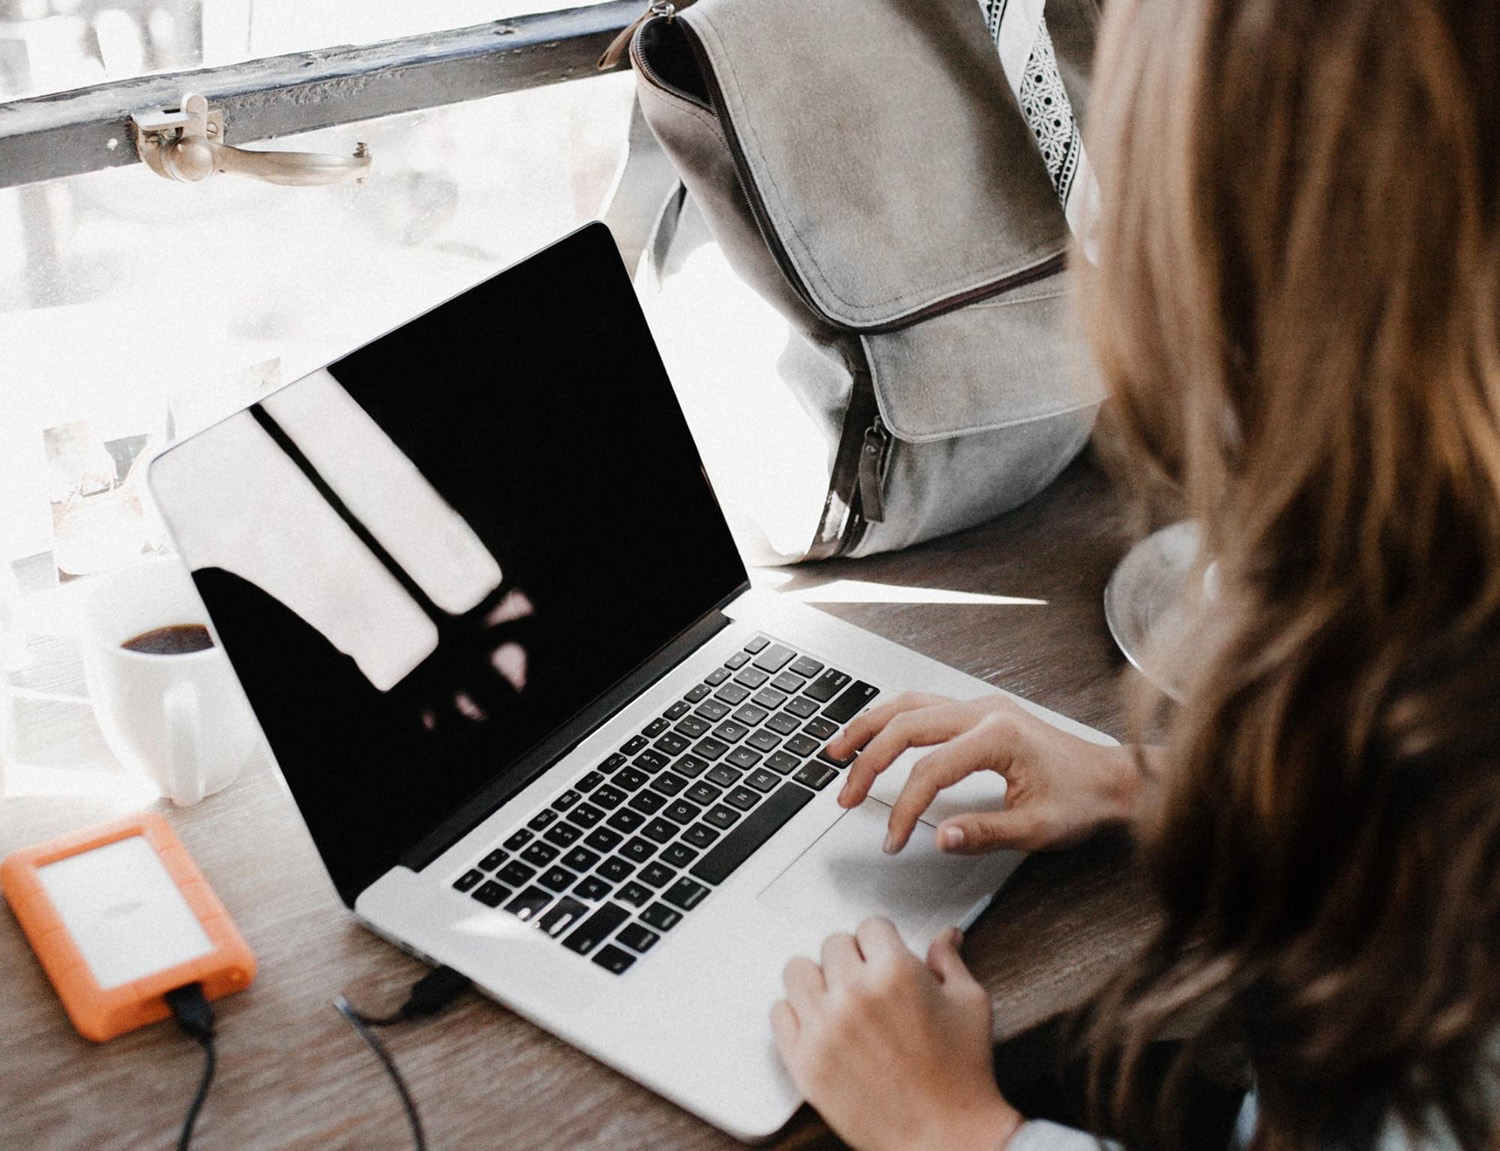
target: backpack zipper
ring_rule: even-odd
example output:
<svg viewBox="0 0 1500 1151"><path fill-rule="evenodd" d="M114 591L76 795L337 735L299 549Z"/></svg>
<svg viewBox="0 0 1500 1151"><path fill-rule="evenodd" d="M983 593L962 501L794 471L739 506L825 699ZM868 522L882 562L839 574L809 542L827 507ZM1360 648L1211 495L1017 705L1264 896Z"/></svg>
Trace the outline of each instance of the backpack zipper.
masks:
<svg viewBox="0 0 1500 1151"><path fill-rule="evenodd" d="M859 510L863 519L874 522L884 522L883 491L884 470L891 437L878 413L864 435L858 472Z"/></svg>

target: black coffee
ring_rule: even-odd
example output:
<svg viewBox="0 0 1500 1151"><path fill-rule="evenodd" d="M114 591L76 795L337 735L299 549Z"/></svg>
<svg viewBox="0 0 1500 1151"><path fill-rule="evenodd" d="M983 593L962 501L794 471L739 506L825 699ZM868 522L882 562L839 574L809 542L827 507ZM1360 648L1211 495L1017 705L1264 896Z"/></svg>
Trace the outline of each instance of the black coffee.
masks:
<svg viewBox="0 0 1500 1151"><path fill-rule="evenodd" d="M147 654L167 655L192 653L214 647L213 642L206 628L197 624L182 624L156 628L124 641L121 645L124 649Z"/></svg>

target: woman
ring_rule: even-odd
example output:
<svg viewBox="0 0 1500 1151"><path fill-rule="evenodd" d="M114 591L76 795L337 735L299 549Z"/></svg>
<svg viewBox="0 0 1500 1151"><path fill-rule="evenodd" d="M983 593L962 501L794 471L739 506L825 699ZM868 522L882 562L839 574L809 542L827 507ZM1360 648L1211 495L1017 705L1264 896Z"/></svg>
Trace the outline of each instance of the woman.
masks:
<svg viewBox="0 0 1500 1151"><path fill-rule="evenodd" d="M1198 661L1161 749L1109 751L1083 744L1000 702L955 703L906 696L856 721L835 751L865 746L842 801L860 803L874 777L908 746L933 746L891 815L891 846L899 850L936 791L972 771L998 770L1010 781L1007 811L945 820L938 844L955 852L1067 846L1112 821L1132 824L1163 904L1163 926L1089 1013L1096 1120L1134 1147L1193 1140L1172 1130L1185 1070L1203 1043L1239 1043L1255 1080L1234 1144L1258 1148L1493 1148L1500 1137L1494 1059L1500 1026L1500 2L1487 0L1111 0L1102 37L1091 124L1103 203L1097 267L1083 272L1083 306L1137 490L1172 491L1204 526L1221 582L1211 650ZM772 1021L790 1074L834 1128L859 1150L1088 1148L1093 1138L1024 1119L998 1091L991 1073L989 1003L946 937L921 962L881 923L869 923L789 966ZM1159 1093L1141 1075L1148 1044L1193 1034Z"/></svg>

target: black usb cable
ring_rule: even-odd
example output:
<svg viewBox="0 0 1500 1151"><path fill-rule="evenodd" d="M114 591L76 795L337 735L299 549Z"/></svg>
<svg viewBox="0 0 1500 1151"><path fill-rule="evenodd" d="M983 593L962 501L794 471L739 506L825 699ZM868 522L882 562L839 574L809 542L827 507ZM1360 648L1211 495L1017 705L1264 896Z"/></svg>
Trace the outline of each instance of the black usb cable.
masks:
<svg viewBox="0 0 1500 1151"><path fill-rule="evenodd" d="M386 1047L374 1033L373 1029L397 1024L413 1019L434 1015L470 986L471 979L444 965L427 974L413 986L406 1002L395 1012L387 1016L373 1017L357 1012L342 995L334 1001L334 1006L369 1046L388 1072L397 1090L412 1129L416 1151L426 1151L425 1137L415 1103Z"/></svg>
<svg viewBox="0 0 1500 1151"><path fill-rule="evenodd" d="M215 1073L216 1059L213 1041L215 1018L212 1006L204 995L202 984L196 982L168 991L164 997L180 1029L202 1046L205 1053L205 1064L201 1079L184 1121L178 1143L178 1151L188 1151L196 1121L207 1095Z"/></svg>

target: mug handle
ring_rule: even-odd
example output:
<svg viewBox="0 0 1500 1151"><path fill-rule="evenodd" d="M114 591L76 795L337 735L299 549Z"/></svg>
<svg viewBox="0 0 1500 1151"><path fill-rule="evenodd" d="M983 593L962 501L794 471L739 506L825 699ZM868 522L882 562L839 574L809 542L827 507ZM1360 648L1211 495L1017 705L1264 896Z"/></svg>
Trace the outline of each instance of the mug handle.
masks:
<svg viewBox="0 0 1500 1151"><path fill-rule="evenodd" d="M164 707L168 737L167 794L176 806L187 806L204 799L205 774L201 767L200 718L199 691L191 682L177 682L168 687L164 697Z"/></svg>

